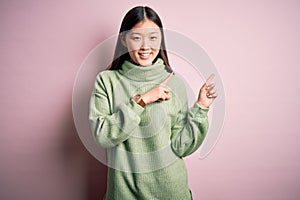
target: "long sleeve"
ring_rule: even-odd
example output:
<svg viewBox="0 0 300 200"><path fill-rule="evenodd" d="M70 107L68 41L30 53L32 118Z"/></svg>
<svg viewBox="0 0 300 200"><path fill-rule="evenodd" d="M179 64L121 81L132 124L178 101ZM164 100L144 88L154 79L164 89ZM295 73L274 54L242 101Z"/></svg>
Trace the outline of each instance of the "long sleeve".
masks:
<svg viewBox="0 0 300 200"><path fill-rule="evenodd" d="M171 98L166 101L158 102L142 107L133 100L132 96L136 94L143 94L167 78L170 74L163 62L162 58L158 58L154 64L146 67L141 67L129 61L125 60L120 69L103 71L97 76L90 102L90 122L97 143L104 147L107 147L107 162L108 167L107 188L105 199L109 200L138 199L170 199L175 200L190 199L190 192L188 183L187 170L183 159L180 159L178 155L183 156L193 152L199 146L203 139L207 129L205 110L203 110L199 107L188 109L186 91L184 82L179 76L173 75L164 86L170 89L169 94Z"/></svg>
<svg viewBox="0 0 300 200"><path fill-rule="evenodd" d="M110 99L109 92L107 92L108 88L113 86L109 84L104 84L110 81L104 81L101 73L97 76L93 90L90 101L89 118L91 126L94 136L96 140L102 147L107 148L113 147L123 142L129 138L131 133L135 128L139 126L140 120L140 115L144 109L130 98L128 103L122 103L118 106L118 110L113 113L110 106L112 103L112 99Z"/></svg>
<svg viewBox="0 0 300 200"><path fill-rule="evenodd" d="M184 157L191 154L199 148L203 141L206 135L208 128L208 120L207 113L209 109L207 108L202 108L196 103L190 108L188 108L186 94L181 96L183 99L184 105L179 112L172 126L171 133L171 145L174 152L180 157Z"/></svg>

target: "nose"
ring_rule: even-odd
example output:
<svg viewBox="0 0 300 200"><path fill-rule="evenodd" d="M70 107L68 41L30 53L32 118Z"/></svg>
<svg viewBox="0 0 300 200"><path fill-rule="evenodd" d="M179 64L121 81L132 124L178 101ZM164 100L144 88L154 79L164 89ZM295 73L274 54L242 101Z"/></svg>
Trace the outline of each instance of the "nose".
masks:
<svg viewBox="0 0 300 200"><path fill-rule="evenodd" d="M140 49L142 50L146 50L150 48L149 45L149 43L147 39L145 38L144 37L143 42Z"/></svg>

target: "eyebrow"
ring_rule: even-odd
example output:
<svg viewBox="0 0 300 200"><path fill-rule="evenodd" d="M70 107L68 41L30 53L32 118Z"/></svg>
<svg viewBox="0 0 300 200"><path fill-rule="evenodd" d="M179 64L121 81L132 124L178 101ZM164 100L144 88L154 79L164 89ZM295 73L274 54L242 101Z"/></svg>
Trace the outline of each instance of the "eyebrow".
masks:
<svg viewBox="0 0 300 200"><path fill-rule="evenodd" d="M135 34L142 35L142 33L136 32L132 32L130 33L131 35ZM159 32L151 32L148 34L159 34Z"/></svg>

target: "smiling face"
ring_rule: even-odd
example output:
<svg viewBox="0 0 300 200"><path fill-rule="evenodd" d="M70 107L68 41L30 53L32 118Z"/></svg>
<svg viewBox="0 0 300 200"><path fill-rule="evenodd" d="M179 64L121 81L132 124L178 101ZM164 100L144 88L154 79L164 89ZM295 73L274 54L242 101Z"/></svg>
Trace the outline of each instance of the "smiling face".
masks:
<svg viewBox="0 0 300 200"><path fill-rule="evenodd" d="M127 47L131 60L138 64L142 66L147 66L152 65L153 60L155 59L159 52L162 38L160 28L152 21L148 19L146 19L138 23L129 31L127 33L122 39L122 44L126 47Z"/></svg>

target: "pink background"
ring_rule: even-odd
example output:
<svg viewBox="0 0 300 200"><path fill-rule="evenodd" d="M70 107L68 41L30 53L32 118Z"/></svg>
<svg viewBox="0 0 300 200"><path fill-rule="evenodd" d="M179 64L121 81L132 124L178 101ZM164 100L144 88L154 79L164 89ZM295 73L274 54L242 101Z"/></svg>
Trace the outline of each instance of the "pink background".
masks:
<svg viewBox="0 0 300 200"><path fill-rule="evenodd" d="M226 1L179 1L174 7L174 1L146 1L142 5L149 5L159 13L166 28L175 30L188 36L204 48L217 67L223 81L226 93L226 118L221 138L211 154L203 160L199 160L196 153L185 159L187 164L190 184L195 199L215 200L240 199L246 200L250 199L295 200L300 199L300 174L299 115L300 90L299 86L300 62L299 58L300 46L300 2L295 0L259 1L247 1L230 0ZM140 1L106 1L84 0L79 1L63 0L59 1L3 0L0 3L0 27L1 31L0 44L0 89L1 93L0 104L1 108L0 131L0 199L31 199L58 200L101 199L105 190L106 168L89 154L81 142L76 132L72 116L72 90L76 75L83 60L94 47L109 36L117 33L123 15Z"/></svg>

